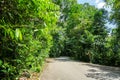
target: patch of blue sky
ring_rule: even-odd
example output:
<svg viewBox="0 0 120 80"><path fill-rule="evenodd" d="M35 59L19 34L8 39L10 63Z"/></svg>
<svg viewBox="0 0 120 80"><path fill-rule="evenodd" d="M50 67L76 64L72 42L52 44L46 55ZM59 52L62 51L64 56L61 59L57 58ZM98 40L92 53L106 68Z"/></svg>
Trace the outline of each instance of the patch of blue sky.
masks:
<svg viewBox="0 0 120 80"><path fill-rule="evenodd" d="M90 3L89 4L97 7L98 8L102 8L107 4L102 0L78 0L78 3L82 4L86 3Z"/></svg>
<svg viewBox="0 0 120 80"><path fill-rule="evenodd" d="M95 2L92 0L78 0L79 5L80 4L89 3L90 5L94 5L95 7Z"/></svg>

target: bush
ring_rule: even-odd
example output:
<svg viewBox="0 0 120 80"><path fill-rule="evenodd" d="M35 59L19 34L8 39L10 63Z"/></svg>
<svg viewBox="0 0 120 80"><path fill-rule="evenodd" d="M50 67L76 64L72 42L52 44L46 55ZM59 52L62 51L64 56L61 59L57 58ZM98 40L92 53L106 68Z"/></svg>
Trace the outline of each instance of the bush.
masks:
<svg viewBox="0 0 120 80"><path fill-rule="evenodd" d="M48 57L49 53L50 50L53 44L53 37L51 34L52 31L56 29L57 29L56 24L56 23L58 19L59 11L59 7L53 3L52 2L51 0L8 0L3 0L1 1L0 2L0 38L0 72L0 80L15 80L15 79L20 73L23 69L27 69L35 71L41 71L41 67L44 62L45 58ZM49 2L49 6L48 4Z"/></svg>

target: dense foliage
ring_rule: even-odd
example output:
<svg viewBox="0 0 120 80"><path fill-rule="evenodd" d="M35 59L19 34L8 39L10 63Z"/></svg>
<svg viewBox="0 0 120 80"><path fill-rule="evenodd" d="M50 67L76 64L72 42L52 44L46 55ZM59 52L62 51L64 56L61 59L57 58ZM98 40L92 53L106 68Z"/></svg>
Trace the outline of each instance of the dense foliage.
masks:
<svg viewBox="0 0 120 80"><path fill-rule="evenodd" d="M57 33L57 35L59 31L57 28L56 24L59 17L59 6L55 5L51 0L1 0L0 3L0 80L14 80L17 75L24 69L30 69L34 71L40 71L44 60L48 55L53 43L53 35ZM55 33L51 33L54 32L55 30Z"/></svg>
<svg viewBox="0 0 120 80"><path fill-rule="evenodd" d="M73 57L75 59L94 63L107 65L118 66L120 65L120 31L120 15L119 13L120 9L120 5L119 0L115 0L114 2L108 1L110 4L112 8L112 12L109 20L114 23L116 24L117 28L113 29L111 34L110 35L109 31L106 26L107 21L108 17L108 12L104 9L98 9L93 6L89 5L88 3L82 4L78 4L76 0L0 0L0 80L13 80L24 70L40 71L45 59L50 56L50 57L67 56Z"/></svg>

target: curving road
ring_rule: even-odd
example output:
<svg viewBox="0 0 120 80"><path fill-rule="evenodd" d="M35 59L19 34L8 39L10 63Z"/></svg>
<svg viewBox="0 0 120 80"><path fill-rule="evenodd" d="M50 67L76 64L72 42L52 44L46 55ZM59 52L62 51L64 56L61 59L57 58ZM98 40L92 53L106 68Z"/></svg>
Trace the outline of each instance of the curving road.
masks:
<svg viewBox="0 0 120 80"><path fill-rule="evenodd" d="M48 61L48 65L41 75L40 80L120 80L120 68L111 67L98 65L94 64L88 63L79 62L70 60L68 57L59 57L61 58L56 58L52 60L50 60Z"/></svg>

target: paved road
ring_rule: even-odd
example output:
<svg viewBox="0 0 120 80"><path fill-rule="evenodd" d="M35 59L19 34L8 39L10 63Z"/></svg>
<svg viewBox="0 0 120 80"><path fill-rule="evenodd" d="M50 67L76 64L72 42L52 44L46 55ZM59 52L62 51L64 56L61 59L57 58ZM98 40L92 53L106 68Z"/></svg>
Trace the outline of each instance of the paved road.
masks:
<svg viewBox="0 0 120 80"><path fill-rule="evenodd" d="M41 79L39 80L120 80L120 68L110 67L97 65L88 63L78 62L70 60L68 57L62 57L58 58L55 58L55 59L48 62L48 66L46 68L43 72L41 76Z"/></svg>

